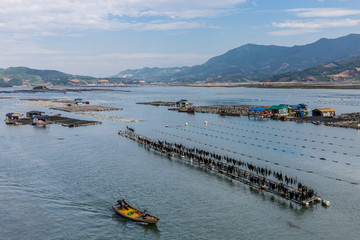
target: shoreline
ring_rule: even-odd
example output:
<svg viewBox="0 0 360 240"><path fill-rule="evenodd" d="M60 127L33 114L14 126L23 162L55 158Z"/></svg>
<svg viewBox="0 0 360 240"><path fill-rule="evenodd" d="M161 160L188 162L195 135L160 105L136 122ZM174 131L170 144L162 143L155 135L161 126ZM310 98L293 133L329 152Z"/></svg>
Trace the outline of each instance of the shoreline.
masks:
<svg viewBox="0 0 360 240"><path fill-rule="evenodd" d="M129 87L156 86L187 87L236 87L259 88L268 88L291 89L342 89L346 90L353 89L360 89L360 82L320 82L312 83L308 82L304 83L300 82L245 82L223 83L219 82L215 83L163 83L158 82L154 83L143 84L121 85L105 85L71 86L51 86L51 88L44 90L33 89L32 87L28 86L23 88L30 88L28 89L21 89L17 86L9 87L10 91L2 90L0 93L27 92L55 92L78 91L78 92L85 91L115 91L132 92L129 90L118 90L102 89L100 88Z"/></svg>
<svg viewBox="0 0 360 240"><path fill-rule="evenodd" d="M186 84L181 86L200 87L237 87L260 88L273 88L296 89L360 89L360 83L355 82L341 83L329 83L325 82L313 83L298 83L292 82L294 83L284 82L253 82L251 83L208 83L190 84Z"/></svg>

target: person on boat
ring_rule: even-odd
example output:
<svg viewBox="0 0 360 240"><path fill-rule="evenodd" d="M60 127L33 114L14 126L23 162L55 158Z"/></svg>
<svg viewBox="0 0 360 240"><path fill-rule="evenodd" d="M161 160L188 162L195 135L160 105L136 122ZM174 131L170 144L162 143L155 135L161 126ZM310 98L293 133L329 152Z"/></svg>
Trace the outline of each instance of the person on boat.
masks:
<svg viewBox="0 0 360 240"><path fill-rule="evenodd" d="M128 209L127 206L126 201L124 200L118 200L118 202L121 208L122 207L126 209Z"/></svg>
<svg viewBox="0 0 360 240"><path fill-rule="evenodd" d="M143 212L142 217L145 218L148 214L146 208Z"/></svg>

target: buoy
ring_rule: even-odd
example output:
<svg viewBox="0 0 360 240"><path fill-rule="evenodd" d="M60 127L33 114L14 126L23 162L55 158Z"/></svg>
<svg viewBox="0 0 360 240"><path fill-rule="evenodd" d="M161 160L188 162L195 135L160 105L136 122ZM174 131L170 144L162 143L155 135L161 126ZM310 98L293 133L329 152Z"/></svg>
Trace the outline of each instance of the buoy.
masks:
<svg viewBox="0 0 360 240"><path fill-rule="evenodd" d="M188 123L186 121L185 126L188 126Z"/></svg>
<svg viewBox="0 0 360 240"><path fill-rule="evenodd" d="M323 199L322 204L327 207L330 206L330 201L326 200L324 200Z"/></svg>
<svg viewBox="0 0 360 240"><path fill-rule="evenodd" d="M205 125L206 124L209 122L205 121Z"/></svg>

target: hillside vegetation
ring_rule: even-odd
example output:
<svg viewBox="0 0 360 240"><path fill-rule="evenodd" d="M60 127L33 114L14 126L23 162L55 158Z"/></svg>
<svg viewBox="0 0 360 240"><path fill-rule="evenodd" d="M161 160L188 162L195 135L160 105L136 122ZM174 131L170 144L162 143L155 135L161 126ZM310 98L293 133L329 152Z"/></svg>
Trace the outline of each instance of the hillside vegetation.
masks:
<svg viewBox="0 0 360 240"><path fill-rule="evenodd" d="M275 82L287 82L291 81L296 82L349 82L360 81L360 57L356 57L343 61L336 61L325 64L323 64L300 71L293 71L285 73L272 76L268 81Z"/></svg>
<svg viewBox="0 0 360 240"><path fill-rule="evenodd" d="M38 70L25 67L11 67L9 68L0 70L0 87L25 86L36 86L40 85L59 86L82 86L92 84L116 84L137 82L137 81L121 78L112 77L108 78L97 78L89 76L84 76L68 74L59 71L53 70Z"/></svg>

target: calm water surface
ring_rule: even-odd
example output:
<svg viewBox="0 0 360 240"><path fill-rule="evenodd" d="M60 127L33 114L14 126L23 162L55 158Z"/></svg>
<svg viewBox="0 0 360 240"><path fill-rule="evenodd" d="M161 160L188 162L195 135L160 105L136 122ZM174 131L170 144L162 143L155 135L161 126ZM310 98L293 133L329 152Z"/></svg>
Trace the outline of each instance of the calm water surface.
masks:
<svg viewBox="0 0 360 240"><path fill-rule="evenodd" d="M214 114L199 114L191 115L170 111L165 107L137 105L136 102L157 100L174 101L185 98L197 105L224 104L247 104L262 105L307 103L311 108L332 107L338 114L348 112L360 112L360 96L358 90L321 90L222 88L158 87L126 88L132 92L66 93L0 94L0 98L13 95L14 99L0 99L0 117L9 112L25 112L31 110L40 110L82 119L97 120L90 117L56 111L47 108L19 105L21 98L49 98L72 99L80 97L98 105L121 107L124 111L102 112L102 114L140 119L145 122L131 123L103 120L101 125L73 128L66 128L59 125L50 125L43 129L32 126L9 126L0 123L0 239L237 239L360 239L360 152L359 145L360 135L357 130L275 121L256 121L241 117L220 117ZM326 209L319 204L305 208L266 193L253 193L243 184L182 161L168 158L143 148L136 143L117 135L118 129L124 129L127 124L148 137L182 143L189 147L194 146L234 157L296 177L303 183L313 187L322 197L331 201L331 207ZM110 206L123 197L134 205L147 210L161 218L156 227L133 223L115 215ZM299 227L290 227L289 222Z"/></svg>

